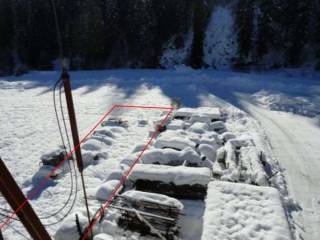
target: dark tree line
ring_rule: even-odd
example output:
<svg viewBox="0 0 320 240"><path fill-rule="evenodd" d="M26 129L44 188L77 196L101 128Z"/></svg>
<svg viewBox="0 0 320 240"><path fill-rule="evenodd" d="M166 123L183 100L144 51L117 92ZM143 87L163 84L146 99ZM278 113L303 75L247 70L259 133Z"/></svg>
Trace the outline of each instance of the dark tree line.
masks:
<svg viewBox="0 0 320 240"><path fill-rule="evenodd" d="M317 0L239 0L236 12L236 22L238 31L239 58L236 64L243 67L251 66L258 67L298 67L305 64L311 63L315 63L318 70L320 70L320 53L319 49L320 45L320 30L320 2Z"/></svg>
<svg viewBox="0 0 320 240"><path fill-rule="evenodd" d="M224 1L210 0L55 0L62 35L63 49L64 55L69 58L73 69L87 69L127 67L159 67L159 60L168 41L174 37L174 44L178 48L184 45L184 37L189 30L193 29L193 41L191 50L186 63L195 68L203 67L203 43L208 22L213 8L218 4L229 4L233 9L236 26L234 30L237 34L238 55L233 64L237 68L258 67L268 68L273 67L296 67L315 61L320 69L320 0L228 0ZM0 73L11 73L15 67L24 66L33 69L52 69L55 61L59 56L59 49L52 7L52 0L0 0Z"/></svg>

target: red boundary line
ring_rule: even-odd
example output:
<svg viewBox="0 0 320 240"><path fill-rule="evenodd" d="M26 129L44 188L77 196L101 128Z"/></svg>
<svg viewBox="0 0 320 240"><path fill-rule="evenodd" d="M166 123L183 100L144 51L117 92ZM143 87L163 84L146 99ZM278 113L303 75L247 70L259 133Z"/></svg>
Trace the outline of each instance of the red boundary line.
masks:
<svg viewBox="0 0 320 240"><path fill-rule="evenodd" d="M121 188L130 175L134 167L140 159L146 150L159 133L161 128L163 127L168 120L169 117L174 109L171 106L170 110L160 124L157 129L152 135L148 142L144 145L143 149L138 156L132 163L129 169L122 177L120 181L114 189L111 194L102 207L95 215L93 219L90 223L90 224L84 233L81 239L81 240L85 240L88 236L94 226L97 222L98 220L103 214L106 208L108 208L112 202L114 198L121 189Z"/></svg>
<svg viewBox="0 0 320 240"><path fill-rule="evenodd" d="M173 107L146 106L119 105L113 105L100 119L96 125L84 136L78 145L74 147L56 167L50 171L50 172L47 176L43 178L39 185L27 196L21 205L8 217L6 219L0 226L0 231L7 225L8 226L13 218L25 205L29 201L31 197L35 196L42 188L49 179L52 174L59 168L61 167L64 162L72 156L72 155L80 146L95 130L104 120L111 112L117 108L132 108L149 109L170 110L166 116L161 123L158 129L153 134L148 143L144 146L143 150L138 157L133 163L130 167L129 171L123 177L120 182L112 193L115 195L126 180L131 172L133 168L152 141L158 135L159 131L163 126L174 109ZM100 217L103 212L99 211L99 216L94 218L86 232L84 238L88 234L89 230L93 227L99 217ZM113 197L108 205L109 198L104 206L103 210L109 206L115 196L110 195ZM1 179L0 175L0 181L5 181Z"/></svg>

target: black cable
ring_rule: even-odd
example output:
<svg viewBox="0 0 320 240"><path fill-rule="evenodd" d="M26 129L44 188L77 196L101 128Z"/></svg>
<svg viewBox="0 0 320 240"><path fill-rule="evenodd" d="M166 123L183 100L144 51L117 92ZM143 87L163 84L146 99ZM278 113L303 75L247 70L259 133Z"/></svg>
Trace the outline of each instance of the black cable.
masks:
<svg viewBox="0 0 320 240"><path fill-rule="evenodd" d="M43 225L47 227L50 226L58 224L62 222L70 213L73 209L75 205L77 193L77 191L76 190L76 195L72 203L72 204L66 213L60 218L56 221L51 223L43 224ZM0 212L0 215L7 218L10 218L12 220L21 222L20 221L20 219L18 219L9 215L4 214ZM0 208L2 210L7 212L8 213L12 214L12 212L6 209ZM73 163L73 167L74 171L76 170L74 162ZM42 219L48 219L46 218L39 218ZM76 181L76 187L77 185L77 179ZM65 208L66 204L64 207Z"/></svg>
<svg viewBox="0 0 320 240"><path fill-rule="evenodd" d="M20 221L20 219L18 219L10 215L7 215L0 212L0 216L2 216L6 218L10 218L11 220ZM6 209L1 209L5 211L6 211L11 214L14 212L9 211Z"/></svg>
<svg viewBox="0 0 320 240"><path fill-rule="evenodd" d="M31 238L29 238L26 236L24 236L26 235L20 232L20 231L16 229L11 225L9 227L15 232L24 238L24 239L31 240Z"/></svg>
<svg viewBox="0 0 320 240"><path fill-rule="evenodd" d="M62 100L62 92L63 82L61 82L59 88L59 97L60 109L62 117L64 128L66 135L68 145L69 149L69 152L71 152L71 147L68 131L66 124L66 120L65 120L63 107Z"/></svg>
<svg viewBox="0 0 320 240"><path fill-rule="evenodd" d="M24 238L24 239L31 240L31 239L26 236L24 236L26 235L20 232L20 231L16 229L11 225L8 226L15 232Z"/></svg>
<svg viewBox="0 0 320 240"><path fill-rule="evenodd" d="M62 81L61 78L57 81L56 82L54 86L53 93L53 100L55 113L58 126L61 139L63 145L65 148L65 144L62 132L60 123L58 114L56 104L56 97L55 95L56 89L59 83Z"/></svg>

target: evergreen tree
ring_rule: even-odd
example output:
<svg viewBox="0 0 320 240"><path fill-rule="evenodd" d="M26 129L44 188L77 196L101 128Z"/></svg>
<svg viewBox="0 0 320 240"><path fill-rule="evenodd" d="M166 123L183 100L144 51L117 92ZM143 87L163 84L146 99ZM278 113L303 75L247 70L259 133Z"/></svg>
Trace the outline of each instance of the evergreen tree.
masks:
<svg viewBox="0 0 320 240"><path fill-rule="evenodd" d="M287 42L286 55L287 61L289 65L295 67L301 64L302 60L301 56L304 46L306 42L307 31L308 21L310 13L310 0L306 0L302 1L298 0L292 0L286 3L286 7L285 22L287 30L285 38L286 44Z"/></svg>
<svg viewBox="0 0 320 240"><path fill-rule="evenodd" d="M201 68L203 65L203 46L205 35L205 31L208 20L208 11L207 4L205 0L193 0L193 36L192 49L189 64L194 68Z"/></svg>
<svg viewBox="0 0 320 240"><path fill-rule="evenodd" d="M256 51L257 53L258 61L261 60L264 55L268 53L272 40L272 25L271 18L272 20L271 12L273 8L273 5L271 0L262 0L260 6L259 10L260 10L258 15L257 18L257 38L256 43L257 47Z"/></svg>
<svg viewBox="0 0 320 240"><path fill-rule="evenodd" d="M237 5L236 16L236 22L238 30L238 50L239 58L237 63L238 67L240 67L246 65L250 62L250 55L252 51L253 47L253 26L254 10L253 1L251 0L239 0Z"/></svg>
<svg viewBox="0 0 320 240"><path fill-rule="evenodd" d="M12 49L13 35L13 15L11 1L9 0L0 0L0 75L9 73L12 71L13 65L12 52L11 54Z"/></svg>

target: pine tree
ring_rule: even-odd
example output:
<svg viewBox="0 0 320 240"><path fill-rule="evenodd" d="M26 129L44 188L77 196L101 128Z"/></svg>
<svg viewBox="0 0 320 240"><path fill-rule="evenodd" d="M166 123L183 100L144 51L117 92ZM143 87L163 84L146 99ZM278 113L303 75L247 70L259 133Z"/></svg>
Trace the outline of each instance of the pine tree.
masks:
<svg viewBox="0 0 320 240"><path fill-rule="evenodd" d="M13 19L12 4L10 0L0 0L0 75L4 74L8 74L12 72L13 66L13 61L11 52L12 50L13 34Z"/></svg>
<svg viewBox="0 0 320 240"><path fill-rule="evenodd" d="M192 49L190 58L189 63L193 68L201 68L203 65L203 46L205 35L205 31L208 20L208 11L207 4L205 0L193 0L193 36Z"/></svg>
<svg viewBox="0 0 320 240"><path fill-rule="evenodd" d="M264 55L265 55L269 52L269 48L271 44L272 40L272 25L271 18L272 20L271 12L273 8L272 1L270 0L262 0L260 6L260 11L258 16L257 17L257 41L256 46L257 44L257 49L256 49L258 61L262 59Z"/></svg>
<svg viewBox="0 0 320 240"><path fill-rule="evenodd" d="M298 67L302 62L302 57L301 55L303 51L304 45L306 42L307 31L308 21L310 13L310 0L301 1L299 0L293 0L288 2L286 6L285 22L287 30L286 38L285 40L287 44L286 52L286 56L289 66Z"/></svg>
<svg viewBox="0 0 320 240"><path fill-rule="evenodd" d="M237 60L236 67L237 67L241 68L250 63L250 55L252 51L253 47L253 26L254 10L253 1L251 0L239 0L238 2L236 14L236 22L238 30L238 51L239 59Z"/></svg>

